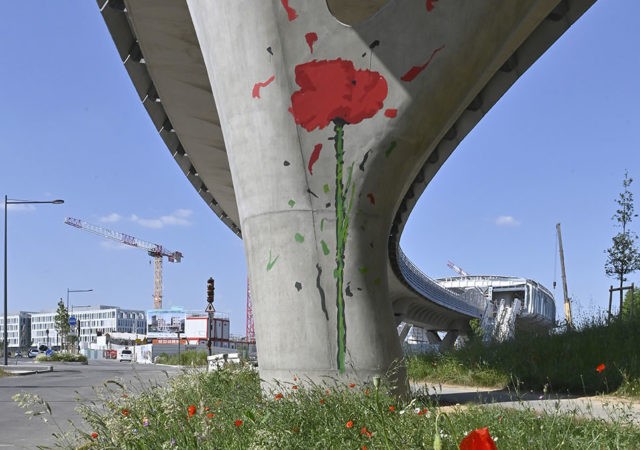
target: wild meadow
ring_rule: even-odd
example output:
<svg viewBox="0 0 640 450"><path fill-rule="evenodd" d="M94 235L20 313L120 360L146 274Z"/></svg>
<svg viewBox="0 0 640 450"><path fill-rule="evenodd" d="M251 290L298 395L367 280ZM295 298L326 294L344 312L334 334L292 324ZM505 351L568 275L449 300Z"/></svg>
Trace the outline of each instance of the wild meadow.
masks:
<svg viewBox="0 0 640 450"><path fill-rule="evenodd" d="M490 449L640 449L640 428L622 414L615 420L594 420L577 411L567 412L553 406L545 413L536 412L523 401L519 410L492 405L438 406L437 397L422 389L403 399L392 396L385 379L375 379L366 384L345 384L337 381L320 385L309 383L292 375L291 379L275 385L266 393L262 390L258 373L248 366L232 365L210 374L201 368L191 367L182 374L154 384L141 380L127 385L113 379L97 389L98 400L78 406L85 420L70 432L58 434L58 445L63 448L102 449ZM507 386L535 389L549 393L558 392L635 394L638 377L638 323L615 321L608 326L604 323L590 323L575 331L567 331L547 336L520 336L512 342L487 347L473 341L462 349L443 355L408 358L407 362L411 379L441 383ZM22 397L21 404L35 410L39 401L42 413L47 414L47 405L39 399Z"/></svg>

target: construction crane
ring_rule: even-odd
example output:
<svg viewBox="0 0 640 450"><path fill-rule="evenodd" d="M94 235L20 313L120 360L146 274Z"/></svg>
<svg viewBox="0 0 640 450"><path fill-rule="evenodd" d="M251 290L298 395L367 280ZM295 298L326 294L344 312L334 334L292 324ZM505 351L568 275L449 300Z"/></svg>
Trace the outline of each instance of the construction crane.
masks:
<svg viewBox="0 0 640 450"><path fill-rule="evenodd" d="M64 222L69 225L116 241L131 246L147 251L148 254L154 258L154 292L153 296L154 302L154 309L162 309L162 266L163 256L166 256L169 262L181 263L182 253L178 251L170 251L161 245L147 242L129 235L91 224L79 219L67 217Z"/></svg>
<svg viewBox="0 0 640 450"><path fill-rule="evenodd" d="M447 266L451 269L457 273L461 276L466 277L470 275L467 273L457 265L450 261L448 261Z"/></svg>

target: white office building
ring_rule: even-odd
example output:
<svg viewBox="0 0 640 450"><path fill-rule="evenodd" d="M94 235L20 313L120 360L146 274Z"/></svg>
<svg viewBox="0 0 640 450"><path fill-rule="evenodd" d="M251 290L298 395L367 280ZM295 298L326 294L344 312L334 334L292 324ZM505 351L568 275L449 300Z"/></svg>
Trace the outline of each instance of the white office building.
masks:
<svg viewBox="0 0 640 450"><path fill-rule="evenodd" d="M146 331L146 323L145 310L130 310L112 306L98 305L94 306L71 307L68 314L76 319L75 331L79 331L80 343L81 347L87 347L89 343L96 342L97 335L103 335L107 333L122 332L144 335ZM55 328L55 321L56 311L51 311L31 314L31 338L34 345L44 344L49 345L60 345L60 339Z"/></svg>
<svg viewBox="0 0 640 450"><path fill-rule="evenodd" d="M30 318L30 312L20 312L17 314L12 314L7 316L8 349L13 352L19 349L27 348L31 343ZM0 322L0 340L4 338L4 317Z"/></svg>

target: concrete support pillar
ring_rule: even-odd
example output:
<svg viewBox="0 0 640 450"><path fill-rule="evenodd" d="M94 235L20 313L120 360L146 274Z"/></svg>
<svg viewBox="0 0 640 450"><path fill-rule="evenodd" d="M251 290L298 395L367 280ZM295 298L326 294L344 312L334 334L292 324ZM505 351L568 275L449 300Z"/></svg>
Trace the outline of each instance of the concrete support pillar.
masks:
<svg viewBox="0 0 640 450"><path fill-rule="evenodd" d="M412 180L433 152L443 161L449 153L437 153L436 146L484 84L513 51L513 43L520 42L552 8L556 0L512 2L466 2L463 15L445 7L437 16L422 2L388 2L378 13L358 26L349 27L333 17L325 1L287 2L276 0L187 0L220 118L236 196L251 285L260 376L268 381L347 379L367 380L373 375L385 374L402 356L388 290L388 239L393 219ZM398 391L407 389L400 369ZM450 333L444 342L452 344L458 333ZM363 3L349 2L350 8Z"/></svg>
<svg viewBox="0 0 640 450"><path fill-rule="evenodd" d="M459 335L459 331L457 330L450 330L452 331L448 331L442 340L440 345L441 351L445 351L450 349L454 347L455 342Z"/></svg>

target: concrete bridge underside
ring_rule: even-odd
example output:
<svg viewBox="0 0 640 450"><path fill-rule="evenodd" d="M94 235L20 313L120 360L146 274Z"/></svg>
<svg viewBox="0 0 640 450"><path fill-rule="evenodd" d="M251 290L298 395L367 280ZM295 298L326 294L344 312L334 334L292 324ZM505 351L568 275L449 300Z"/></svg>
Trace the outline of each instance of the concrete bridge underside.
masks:
<svg viewBox="0 0 640 450"><path fill-rule="evenodd" d="M402 355L395 325L402 319L433 330L466 330L468 319L481 315L480 307L452 302L408 273L399 246L402 229L420 194L462 139L528 67L590 7L594 0L542 0L463 2L429 0L413 2L385 1L215 0L97 0L120 56L146 111L186 177L219 218L244 241L252 293L261 377L266 380L290 380L293 375L318 381L325 377L364 380L388 370Z"/></svg>

